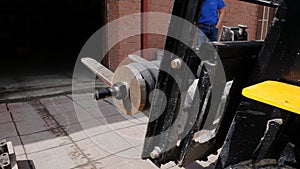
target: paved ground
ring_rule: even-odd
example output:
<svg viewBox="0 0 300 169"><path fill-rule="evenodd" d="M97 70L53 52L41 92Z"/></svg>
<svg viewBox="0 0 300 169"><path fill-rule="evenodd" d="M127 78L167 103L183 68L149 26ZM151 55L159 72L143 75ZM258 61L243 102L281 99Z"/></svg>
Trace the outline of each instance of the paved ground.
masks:
<svg viewBox="0 0 300 169"><path fill-rule="evenodd" d="M12 141L17 155L17 159L23 166L27 164L25 160L31 160L37 169L59 169L80 168L84 169L107 168L114 169L119 168L125 169L139 168L148 169L157 168L151 162L140 159L141 151L146 128L147 117L143 115L130 116L130 117L120 114L112 104L112 100L104 100L97 102L89 99L89 97L84 95L67 95L63 94L58 96L30 100L21 102L5 103L0 104L0 136L10 141ZM187 168L213 168L213 163L216 157L211 157L208 162L195 163ZM173 163L169 163L161 168L179 168Z"/></svg>
<svg viewBox="0 0 300 169"><path fill-rule="evenodd" d="M18 163L21 169L29 169L33 166L37 169L113 169L121 168L126 169L140 168L145 169L154 169L158 168L149 161L141 160L140 156L145 134L148 118L141 114L134 116L127 116L120 114L109 99L96 102L90 99L90 95L77 94L73 95L67 93L71 93L72 77L71 72L56 73L48 72L33 71L34 73L19 72L14 75L9 75L4 73L0 74L0 139L5 139L12 142L16 152ZM197 162L186 168L192 169L203 168L213 168L213 163L216 157L211 155L208 162ZM95 83L93 79L80 78L79 89L87 89L88 84ZM173 163L169 163L161 167L165 169L172 168L179 168ZM102 87L103 83L97 82L96 87Z"/></svg>
<svg viewBox="0 0 300 169"><path fill-rule="evenodd" d="M72 90L72 81L75 82L77 88L83 90L88 90L88 88L91 84L95 84L95 79L86 77L78 79L73 78L72 71L52 72L37 70L35 71L11 73L0 72L0 103L8 100L13 101L18 101L30 98L38 97L42 97L62 94L63 93L70 93ZM96 86L100 88L104 86L103 82L96 80Z"/></svg>

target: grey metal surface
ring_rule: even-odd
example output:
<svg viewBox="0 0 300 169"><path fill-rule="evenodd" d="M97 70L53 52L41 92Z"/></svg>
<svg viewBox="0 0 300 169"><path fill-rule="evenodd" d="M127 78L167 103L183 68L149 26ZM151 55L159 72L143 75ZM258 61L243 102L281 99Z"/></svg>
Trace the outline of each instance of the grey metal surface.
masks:
<svg viewBox="0 0 300 169"><path fill-rule="evenodd" d="M84 58L80 61L86 66L103 81L111 88L106 89L106 94L104 90L102 90L95 93L100 93L105 95L102 96L112 96L114 100L114 104L119 108L119 110L125 114L130 115L145 111L144 107L147 107L147 99L150 92L154 89L159 70L157 63L153 63L139 56L135 55L129 55L128 57L135 62L125 65L119 66L113 73L105 67L95 60L91 58Z"/></svg>
<svg viewBox="0 0 300 169"><path fill-rule="evenodd" d="M156 78L157 80L159 69L159 68L156 64L145 59L137 55L134 55L132 54L127 56L132 60L137 63L139 63L144 66L151 72L152 76Z"/></svg>
<svg viewBox="0 0 300 169"><path fill-rule="evenodd" d="M91 58L82 58L81 60L84 65L90 70L106 84L109 86L112 86L113 79L114 73L101 64L95 60Z"/></svg>

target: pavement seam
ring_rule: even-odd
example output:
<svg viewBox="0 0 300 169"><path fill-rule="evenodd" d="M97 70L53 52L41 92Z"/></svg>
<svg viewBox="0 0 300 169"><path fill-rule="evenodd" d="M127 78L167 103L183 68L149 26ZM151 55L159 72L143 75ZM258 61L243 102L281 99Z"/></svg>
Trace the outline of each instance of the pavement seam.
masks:
<svg viewBox="0 0 300 169"><path fill-rule="evenodd" d="M92 161L93 162L109 157L128 150L133 149L137 150L139 152L138 148L136 148L140 146L134 146L129 142L125 139L124 140L123 136L117 131L120 130L136 126L141 125L146 125L142 121L135 117L133 118L136 120L137 120L143 124L139 124L131 125L121 128L116 129L112 129L109 131L99 134L94 135L93 137L105 134L106 133L113 132L119 136L120 136L120 138L128 144L132 146L128 148L114 153L114 154L109 155L105 157L100 158ZM74 103L83 109L87 112L92 116L98 119L97 117L96 117L92 114L87 111L86 108L81 105L77 103L77 101L72 99L72 98L67 95L65 96L69 98L74 101L72 102ZM103 101L107 103L108 105L105 106L115 106L109 101L104 99ZM87 136L88 138L81 139L81 140L90 139L88 135ZM122 113L121 116L128 120ZM111 115L113 116L109 116L107 117L120 116L118 115ZM105 120L106 117L100 117ZM104 151L106 151L105 149ZM80 122L79 123L80 125Z"/></svg>
<svg viewBox="0 0 300 169"><path fill-rule="evenodd" d="M27 162L30 167L30 168L34 168L28 159L28 158L24 144L22 139L21 138L20 132L18 130L16 123L12 114L11 111L10 111L7 103L5 103L6 108L7 110L10 114L12 121L13 124L17 133L23 149L24 150L24 154L27 160Z"/></svg>
<svg viewBox="0 0 300 169"><path fill-rule="evenodd" d="M114 104L112 103L113 101L112 102L106 99L102 99L102 101L106 102L108 104L102 107L112 106L119 112L121 116L127 119L126 116L127 115L125 115L122 113L121 113L116 109ZM73 104L75 101L75 105L76 104L80 107L86 111L92 116L96 118L99 118L97 117L96 117L92 114L87 111L86 108L79 104L78 104L76 100L72 100L74 99L68 95L65 96L67 97L73 101ZM137 120L142 123L144 124L148 124L146 123L145 123L137 117L133 116L132 117L136 120ZM115 116L117 115L112 115L110 116L100 117L103 118ZM100 107L99 109L101 110Z"/></svg>
<svg viewBox="0 0 300 169"><path fill-rule="evenodd" d="M96 168L96 166L93 166L95 165L91 163L91 159L86 155L76 143L69 135L65 129L63 127L54 117L44 106L40 101L41 100L35 100L38 105L38 106L39 106L43 109L42 111L47 114L47 116L52 118L53 121L57 124L58 128L60 128L63 133L71 142L70 144L73 144L78 150L82 155L82 156L88 160L88 164L89 163L94 167ZM32 105L31 101L30 103L34 108L38 108L36 107L37 105ZM67 143L66 145L68 145Z"/></svg>
<svg viewBox="0 0 300 169"><path fill-rule="evenodd" d="M93 163L103 159L108 158L112 156L117 156L121 157L123 156L117 154L123 152L124 152L131 149L134 149L136 147L129 147L129 148L119 151L118 151L113 154L108 155L104 157L98 158L100 159L95 159L91 161ZM125 157L123 158L127 158L129 157ZM106 151L105 149L104 151Z"/></svg>
<svg viewBox="0 0 300 169"><path fill-rule="evenodd" d="M64 96L69 97L67 98L71 99L71 101L87 112L92 116L95 118L99 118L97 117L92 114L87 110L85 109L87 108L78 103L78 101L84 101L82 100L73 100L73 98L67 95ZM102 107L113 106L115 107L113 104L106 100L102 100L108 104L109 105L105 105ZM117 115L109 115L111 116L100 117L102 118L115 116ZM97 108L100 110L102 109L99 108L99 104Z"/></svg>
<svg viewBox="0 0 300 169"><path fill-rule="evenodd" d="M22 136L28 136L34 134L36 134L48 131L52 129L58 129L63 128L65 130L66 127L69 127L73 125L78 125L79 123L79 126L82 122L86 122L90 120L86 120L84 121L78 122L66 125L63 125L59 124L59 126L55 127L51 127L51 129L40 130L40 131L30 133L21 135L22 134L18 135L21 137ZM142 124L130 125L122 128L114 129L110 129L109 131L105 131L105 132L93 135L92 137L96 136L100 136L100 135L108 133L114 131L116 131L129 128L140 125L145 125L145 123L140 123ZM84 139L80 139L74 142L76 142L81 141L86 139L87 138L82 138ZM118 115L113 115L111 116L107 116L109 117L120 116ZM105 119L102 117L98 117L100 118L95 118L98 119ZM85 133L87 136L88 139L89 136ZM9 122L4 122L7 123L11 123ZM107 124L108 126L111 124ZM0 123L3 124L5 123ZM39 152L41 151L36 151ZM82 130L84 130L83 128ZM66 145L68 145L67 143Z"/></svg>
<svg viewBox="0 0 300 169"><path fill-rule="evenodd" d="M62 127L60 126L56 127L52 127L48 129L38 131L24 134L20 135L22 134L18 135L21 137L22 136L28 136L41 133L49 131L51 132L51 130L59 129Z"/></svg>
<svg viewBox="0 0 300 169"><path fill-rule="evenodd" d="M5 99L1 100L0 98L0 103L13 103L22 102L26 102L38 99L47 98L58 96L61 96L63 94L67 94L65 95L72 93L71 91L66 91L64 92L51 94L47 94L40 96L30 96L22 98L9 99Z"/></svg>

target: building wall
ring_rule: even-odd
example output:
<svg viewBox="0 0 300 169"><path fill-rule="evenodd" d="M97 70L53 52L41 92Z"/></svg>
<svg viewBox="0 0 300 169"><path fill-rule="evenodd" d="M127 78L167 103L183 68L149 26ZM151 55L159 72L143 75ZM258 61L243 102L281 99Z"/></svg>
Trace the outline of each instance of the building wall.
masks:
<svg viewBox="0 0 300 169"><path fill-rule="evenodd" d="M166 38L165 36L159 35L150 34L147 39L147 45L148 51L147 49L145 53L144 51L144 57L151 60L154 59L156 59L156 49L161 49L164 47L164 43ZM149 12L160 12L169 14L172 12L173 2L175 1L171 0L149 0L148 9ZM155 22L155 19L152 20L148 22ZM151 24L146 26L153 26L154 25L150 23ZM161 32L166 34L168 32Z"/></svg>
<svg viewBox="0 0 300 169"><path fill-rule="evenodd" d="M251 40L255 40L257 36L257 20L259 12L259 6L257 5L237 0L225 0L226 6L224 19L222 23L223 25L228 26L236 26L239 24L247 25L249 27L247 31L248 33L248 39Z"/></svg>
<svg viewBox="0 0 300 169"><path fill-rule="evenodd" d="M139 52L143 46L147 49L146 52L143 52L143 57L150 59L155 59L156 53L156 49L160 49L164 47L165 38L164 36L158 35L149 34L143 36L147 39L143 41L140 35L126 39L119 43L114 48L110 50L108 57L109 69L115 70L118 65L127 55L132 53L141 54L141 52ZM126 15L142 12L145 9L150 12L158 12L171 13L173 4L173 0L111 0L107 0L107 21L109 22L119 18ZM244 2L237 0L225 0L226 5L225 16L222 24L226 26L236 26L239 24L249 25L248 32L249 36L248 39L252 40L256 39L257 35L257 20L259 11L259 7L256 5ZM142 28L140 23L137 23L137 26ZM146 29L150 25L145 24ZM119 29L124 29L120 25Z"/></svg>
<svg viewBox="0 0 300 169"><path fill-rule="evenodd" d="M115 70L118 66L124 59L127 55L135 52L140 50L141 48L141 39L139 34L138 36L134 36L123 40L116 45L111 49L110 50L107 56L108 63L106 63L108 67L112 70ZM141 0L107 0L107 21L108 23L124 16L141 12ZM123 25L118 25L118 28L115 30L120 30L119 32L124 31L124 28L125 29ZM138 30L141 26L141 23L137 22L135 26ZM113 34L118 34L118 32L116 32Z"/></svg>

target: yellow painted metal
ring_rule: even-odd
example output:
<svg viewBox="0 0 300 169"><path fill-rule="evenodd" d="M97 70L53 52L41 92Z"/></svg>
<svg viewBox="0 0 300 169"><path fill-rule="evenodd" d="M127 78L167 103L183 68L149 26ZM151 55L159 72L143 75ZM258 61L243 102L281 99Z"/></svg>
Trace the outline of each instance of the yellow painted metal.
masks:
<svg viewBox="0 0 300 169"><path fill-rule="evenodd" d="M293 112L299 114L300 114L300 87L289 84L284 83L275 81L266 81L243 89L242 93L245 97L276 107Z"/></svg>

